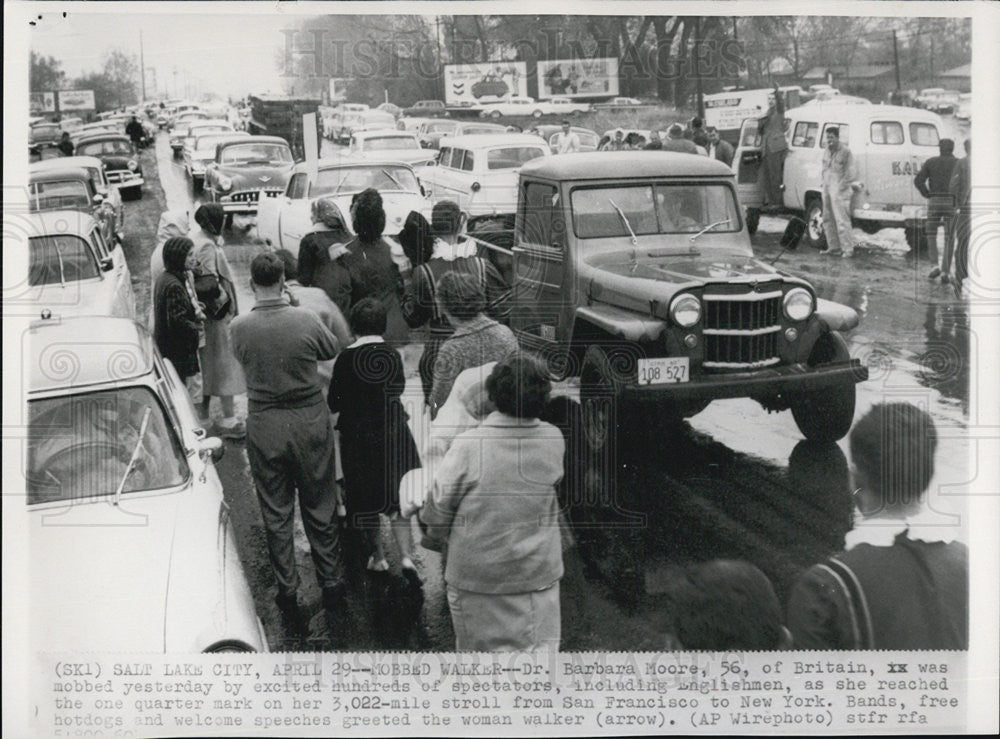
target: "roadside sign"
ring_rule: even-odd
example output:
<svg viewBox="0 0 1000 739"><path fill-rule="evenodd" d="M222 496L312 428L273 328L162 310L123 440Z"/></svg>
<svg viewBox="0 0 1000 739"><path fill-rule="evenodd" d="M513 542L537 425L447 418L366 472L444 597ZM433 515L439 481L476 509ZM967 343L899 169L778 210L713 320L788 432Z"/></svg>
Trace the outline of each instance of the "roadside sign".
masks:
<svg viewBox="0 0 1000 739"><path fill-rule="evenodd" d="M55 112L56 108L55 102L57 97L54 92L33 92L29 94L29 110L32 115Z"/></svg>
<svg viewBox="0 0 1000 739"><path fill-rule="evenodd" d="M59 111L76 110L93 110L96 108L94 90L74 90L70 91L58 91Z"/></svg>

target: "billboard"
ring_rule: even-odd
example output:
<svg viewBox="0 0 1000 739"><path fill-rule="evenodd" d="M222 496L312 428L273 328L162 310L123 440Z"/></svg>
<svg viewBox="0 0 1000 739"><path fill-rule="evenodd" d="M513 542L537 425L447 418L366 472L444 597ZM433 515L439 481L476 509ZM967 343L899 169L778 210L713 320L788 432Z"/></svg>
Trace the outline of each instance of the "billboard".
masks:
<svg viewBox="0 0 1000 739"><path fill-rule="evenodd" d="M595 58L593 59L573 59L542 61L537 61L538 79L538 96L539 100L555 97L584 97L615 96L619 94L618 64L617 58Z"/></svg>
<svg viewBox="0 0 1000 739"><path fill-rule="evenodd" d="M58 95L60 111L79 110L95 110L95 96L93 90L74 90L72 91L60 91Z"/></svg>
<svg viewBox="0 0 1000 739"><path fill-rule="evenodd" d="M512 95L527 96L527 75L525 62L496 61L470 64L444 65L445 101L448 105L477 104L498 101Z"/></svg>
<svg viewBox="0 0 1000 739"><path fill-rule="evenodd" d="M33 92L29 94L29 109L31 115L38 115L44 113L48 113L55 112L55 92Z"/></svg>

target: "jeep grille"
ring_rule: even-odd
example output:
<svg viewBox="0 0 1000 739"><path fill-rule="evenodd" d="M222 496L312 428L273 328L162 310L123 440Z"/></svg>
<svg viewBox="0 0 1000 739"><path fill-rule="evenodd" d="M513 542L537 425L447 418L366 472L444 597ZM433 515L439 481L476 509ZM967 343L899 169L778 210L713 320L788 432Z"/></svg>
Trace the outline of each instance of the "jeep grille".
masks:
<svg viewBox="0 0 1000 739"><path fill-rule="evenodd" d="M741 294L707 294L703 296L705 307L705 356L703 367L710 369L725 369L729 370L758 368L779 363L777 340L781 329L780 320L782 294L779 290L765 293L750 292Z"/></svg>

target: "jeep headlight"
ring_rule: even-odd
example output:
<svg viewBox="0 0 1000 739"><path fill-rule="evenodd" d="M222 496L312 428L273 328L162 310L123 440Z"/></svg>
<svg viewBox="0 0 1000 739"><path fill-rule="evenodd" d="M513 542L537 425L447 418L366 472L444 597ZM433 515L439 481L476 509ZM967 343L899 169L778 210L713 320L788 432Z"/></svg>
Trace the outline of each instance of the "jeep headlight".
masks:
<svg viewBox="0 0 1000 739"><path fill-rule="evenodd" d="M689 328L700 322L702 309L700 300L695 296L689 293L684 293L674 298L670 305L669 314L672 320L681 327Z"/></svg>
<svg viewBox="0 0 1000 739"><path fill-rule="evenodd" d="M129 170L134 172L137 168L138 164L135 160L129 160L127 164L127 166Z"/></svg>
<svg viewBox="0 0 1000 739"><path fill-rule="evenodd" d="M794 321L802 321L807 319L813 313L813 298L810 292L802 288L794 288L785 295L783 302L783 306L784 312L787 318Z"/></svg>
<svg viewBox="0 0 1000 739"><path fill-rule="evenodd" d="M220 189L224 191L228 191L232 188L233 184L232 179L222 174L218 179L218 184Z"/></svg>

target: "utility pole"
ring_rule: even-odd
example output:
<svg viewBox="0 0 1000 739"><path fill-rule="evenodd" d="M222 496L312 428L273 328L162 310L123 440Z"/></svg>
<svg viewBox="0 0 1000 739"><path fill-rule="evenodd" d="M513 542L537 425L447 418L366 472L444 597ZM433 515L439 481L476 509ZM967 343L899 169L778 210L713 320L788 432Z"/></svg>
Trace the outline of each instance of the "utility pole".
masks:
<svg viewBox="0 0 1000 739"><path fill-rule="evenodd" d="M143 35L142 30L139 31L140 55L141 87L141 103L145 103L146 97L146 80L144 62Z"/></svg>
<svg viewBox="0 0 1000 739"><path fill-rule="evenodd" d="M897 33L895 29L892 31L893 45L895 75L896 89L897 91L901 90L901 83L899 61L897 39Z"/></svg>
<svg viewBox="0 0 1000 739"><path fill-rule="evenodd" d="M704 107L702 78L700 66L701 56L701 19L699 15L695 19L694 71L696 83L697 101L697 111L700 118L704 119Z"/></svg>

